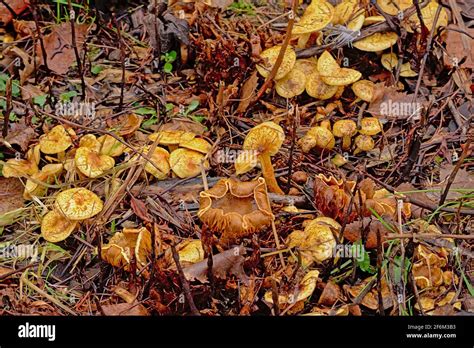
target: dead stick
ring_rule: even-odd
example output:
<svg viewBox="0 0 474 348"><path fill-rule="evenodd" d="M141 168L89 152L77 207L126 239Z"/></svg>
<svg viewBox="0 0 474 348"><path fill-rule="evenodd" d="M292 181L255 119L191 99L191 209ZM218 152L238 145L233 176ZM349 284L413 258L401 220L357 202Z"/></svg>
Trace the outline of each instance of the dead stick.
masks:
<svg viewBox="0 0 474 348"><path fill-rule="evenodd" d="M10 117L10 113L12 108L12 79L11 77L7 80L6 87L6 109L4 115L4 121L2 133L3 138L6 138L8 134L8 130Z"/></svg>
<svg viewBox="0 0 474 348"><path fill-rule="evenodd" d="M78 68L79 76L80 74L81 82L82 99L84 102L85 96L85 84L84 77L82 71L82 65L81 61L76 42L75 23L75 13L73 9L72 8L71 0L68 0L68 6L70 19L72 44Z"/></svg>
<svg viewBox="0 0 474 348"><path fill-rule="evenodd" d="M201 315L196 306L195 305L193 298L191 294L189 283L186 278L179 260L179 255L177 252L174 244L172 244L171 247L172 252L174 261L176 265L181 283L183 287L185 294L187 300L190 308L193 314L194 315L199 316Z"/></svg>
<svg viewBox="0 0 474 348"><path fill-rule="evenodd" d="M430 238L443 239L447 238L460 239L467 240L474 239L474 235L468 235L446 234L433 234L425 233L427 234L415 233L405 233L401 235L397 233L393 233L395 234L388 234L383 238L388 239L408 238L410 239L414 238L415 239L432 239Z"/></svg>

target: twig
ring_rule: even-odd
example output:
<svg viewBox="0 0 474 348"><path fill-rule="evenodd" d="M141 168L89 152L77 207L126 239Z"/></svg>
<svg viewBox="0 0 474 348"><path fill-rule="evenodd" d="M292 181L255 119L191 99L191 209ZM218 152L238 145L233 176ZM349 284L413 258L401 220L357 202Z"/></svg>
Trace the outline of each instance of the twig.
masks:
<svg viewBox="0 0 474 348"><path fill-rule="evenodd" d="M298 113L299 115L298 106L296 106L292 105L292 109L290 110L294 111L288 114L291 116L292 121L291 132L291 144L290 148L288 166L287 183L285 191L286 194L288 194L290 190L291 186L291 178L293 166L293 157L295 143L296 133L296 120Z"/></svg>
<svg viewBox="0 0 474 348"><path fill-rule="evenodd" d="M201 315L196 306L195 305L193 298L191 294L189 283L186 278L179 260L179 255L177 252L174 244L172 244L171 247L173 258L177 268L179 277L184 290L184 292L190 308L193 314L194 315L199 316Z"/></svg>
<svg viewBox="0 0 474 348"><path fill-rule="evenodd" d="M6 109L4 113L4 121L2 133L3 138L6 138L8 134L9 121L10 117L10 113L12 109L12 79L11 77L7 80L6 87Z"/></svg>
<svg viewBox="0 0 474 348"><path fill-rule="evenodd" d="M82 98L83 102L85 98L85 82L82 70L82 64L78 50L76 42L75 23L75 13L73 9L72 8L71 0L68 0L68 6L70 19L71 29L72 44L74 51L79 73L81 80L81 84Z"/></svg>
<svg viewBox="0 0 474 348"><path fill-rule="evenodd" d="M121 34L121 30L118 24L115 14L114 13L113 20L117 31L119 42L119 46L121 54L121 67L122 71L121 84L121 89L119 105L119 111L121 111L123 107L124 96L125 80L125 51L123 43L123 39Z"/></svg>

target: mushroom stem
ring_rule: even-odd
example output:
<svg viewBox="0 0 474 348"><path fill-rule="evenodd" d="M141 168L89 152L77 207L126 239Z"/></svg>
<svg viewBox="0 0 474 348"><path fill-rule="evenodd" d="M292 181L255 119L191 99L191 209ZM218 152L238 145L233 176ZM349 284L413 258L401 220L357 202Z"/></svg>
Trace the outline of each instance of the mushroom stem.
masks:
<svg viewBox="0 0 474 348"><path fill-rule="evenodd" d="M346 150L350 148L351 142L351 137L349 136L344 136L342 140L342 149Z"/></svg>
<svg viewBox="0 0 474 348"><path fill-rule="evenodd" d="M282 195L284 195L284 193L279 186L276 180L274 173L273 167L271 161L270 155L267 153L263 153L259 155L259 159L261 164L262 169L262 173L267 185L269 191L275 193Z"/></svg>

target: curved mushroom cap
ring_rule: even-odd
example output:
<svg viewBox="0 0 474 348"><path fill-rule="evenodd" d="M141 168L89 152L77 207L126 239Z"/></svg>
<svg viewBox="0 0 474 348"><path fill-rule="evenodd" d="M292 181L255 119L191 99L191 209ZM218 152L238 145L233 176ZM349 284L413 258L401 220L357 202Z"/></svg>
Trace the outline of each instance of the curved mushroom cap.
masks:
<svg viewBox="0 0 474 348"><path fill-rule="evenodd" d="M107 125L110 127L109 130L117 133L123 136L126 136L134 133L138 128L139 130L143 118L134 113L129 113L127 114L121 115L115 119L107 120Z"/></svg>
<svg viewBox="0 0 474 348"><path fill-rule="evenodd" d="M398 57L393 53L382 54L381 62L383 67L388 70L391 71L397 67L398 65ZM400 71L400 76L403 77L414 77L418 75L415 71L412 70L411 66L412 65L408 62L401 64Z"/></svg>
<svg viewBox="0 0 474 348"><path fill-rule="evenodd" d="M77 225L77 221L69 220L61 214L55 210L51 210L43 218L41 222L41 234L43 238L49 242L56 243L66 239L73 232Z"/></svg>
<svg viewBox="0 0 474 348"><path fill-rule="evenodd" d="M332 86L327 84L322 80L320 75L318 71L315 71L309 75L306 82L306 90L307 94L314 98L320 99L321 100L325 100L331 98L335 95L338 90L338 86Z"/></svg>
<svg viewBox="0 0 474 348"><path fill-rule="evenodd" d="M305 74L305 81L309 75L316 71L317 71L317 60L316 56L311 58L305 59L297 59L295 63L294 69L301 71Z"/></svg>
<svg viewBox="0 0 474 348"><path fill-rule="evenodd" d="M146 265L152 250L151 233L146 228L142 227L143 228L125 228L122 232L118 232L114 234L107 244L103 245L101 249L101 257L107 262L116 267L126 266L124 268L128 271L132 257L136 258L138 266L142 267Z"/></svg>
<svg viewBox="0 0 474 348"><path fill-rule="evenodd" d="M440 5L436 0L432 0L429 4L421 9L421 14L425 25L430 32L432 29L435 22L436 15L438 8ZM418 16L415 12L408 20L408 22L405 26L408 32L413 32L413 28L418 31L420 31L420 21ZM442 27L446 27L448 24L448 14L447 10L442 6L439 15L437 19L435 29Z"/></svg>
<svg viewBox="0 0 474 348"><path fill-rule="evenodd" d="M375 144L373 139L370 136L361 134L362 135L358 135L355 139L356 151L355 149L354 154L357 154L363 151L370 151L374 148Z"/></svg>
<svg viewBox="0 0 474 348"><path fill-rule="evenodd" d="M322 80L327 84L333 86L344 86L349 85L359 80L363 76L360 72L356 70L347 68L340 68L336 73L331 75L325 76L321 76Z"/></svg>
<svg viewBox="0 0 474 348"><path fill-rule="evenodd" d="M391 47L396 43L398 39L398 35L394 32L389 32L385 33L376 33L369 36L353 43L353 46L362 51L373 52L383 51L384 50Z"/></svg>
<svg viewBox="0 0 474 348"><path fill-rule="evenodd" d="M334 123L333 128L333 132L334 136L339 137L350 137L354 136L357 132L357 127L356 123L352 120L339 120Z"/></svg>
<svg viewBox="0 0 474 348"><path fill-rule="evenodd" d="M76 150L75 159L75 164L78 170L83 174L88 177L93 178L97 177L101 175L108 170L114 167L116 161L111 157L107 155L102 155L92 149L85 147L81 147Z"/></svg>
<svg viewBox="0 0 474 348"><path fill-rule="evenodd" d="M339 25L343 25L347 24L357 10L359 1L357 0L344 0L334 7L334 15L332 20L332 24L336 25L341 24Z"/></svg>
<svg viewBox="0 0 474 348"><path fill-rule="evenodd" d="M275 87L277 94L284 98L292 98L301 94L305 91L306 77L303 71L293 68L289 73L282 78L276 82Z"/></svg>
<svg viewBox="0 0 474 348"><path fill-rule="evenodd" d="M364 24L365 16L364 11L359 10L357 15L348 22L347 27L349 29L356 32L360 30L363 26Z"/></svg>
<svg viewBox="0 0 474 348"><path fill-rule="evenodd" d="M21 159L8 159L5 163L2 169L2 173L5 178L15 177L30 176L38 172L38 167L35 162L31 160Z"/></svg>
<svg viewBox="0 0 474 348"><path fill-rule="evenodd" d="M328 1L321 0L316 3L318 4L308 6L305 12L301 18L298 22L294 24L292 34L306 34L315 32L320 30L330 24L334 14L334 8Z"/></svg>
<svg viewBox="0 0 474 348"><path fill-rule="evenodd" d="M196 176L201 173L201 162L205 169L208 167L208 163L202 163L205 157L205 155L196 151L191 150L183 148L179 148L170 153L169 161L171 169L178 177L183 178L187 178Z"/></svg>
<svg viewBox="0 0 474 348"><path fill-rule="evenodd" d="M360 124L361 128L359 131L360 134L372 136L377 134L381 132L382 130L382 126L379 120L375 117L364 117L366 118L362 118Z"/></svg>
<svg viewBox="0 0 474 348"><path fill-rule="evenodd" d="M412 0L377 0L377 2L381 9L388 14L393 16L398 14L400 12L398 11L403 11L411 7L413 4Z"/></svg>
<svg viewBox="0 0 474 348"><path fill-rule="evenodd" d="M256 151L250 150L245 150L241 152L240 153L236 159L234 164L236 171L236 175L244 174L245 173L251 170L257 166L258 162L258 156Z"/></svg>
<svg viewBox="0 0 474 348"><path fill-rule="evenodd" d="M70 136L62 125L58 125L53 127L50 132L41 138L39 143L41 152L48 154L56 154L64 151L73 144L72 143Z"/></svg>
<svg viewBox="0 0 474 348"><path fill-rule="evenodd" d="M378 16L370 16L365 18L364 21L363 26L367 26L373 24L382 22L386 21L385 17L384 17L380 15Z"/></svg>
<svg viewBox="0 0 474 348"><path fill-rule="evenodd" d="M55 208L68 219L76 221L88 219L98 214L103 208L103 202L96 194L91 191L84 188L73 188L61 192L57 195L55 203Z"/></svg>
<svg viewBox="0 0 474 348"><path fill-rule="evenodd" d="M164 145L177 145L183 142L189 141L195 138L196 135L194 133L178 130L165 130L149 134L148 139L155 142L158 138L158 143Z"/></svg>
<svg viewBox="0 0 474 348"><path fill-rule="evenodd" d="M37 182L44 182L49 184L54 182L55 177L61 173L63 169L63 165L59 163L60 164L48 164L43 167L40 171L32 175L32 179L28 179L25 185L25 188L23 196L26 199L31 199L32 196L37 196L42 197L47 191L47 187Z"/></svg>
<svg viewBox="0 0 474 348"><path fill-rule="evenodd" d="M372 102L371 101L373 97L375 88L375 84L371 81L367 80L360 80L353 84L351 88L356 96L364 101L368 102Z"/></svg>
<svg viewBox="0 0 474 348"><path fill-rule="evenodd" d="M318 72L322 75L328 76L332 74L335 74L340 68L339 64L337 62L332 55L328 51L324 51L319 58L317 64L317 68Z"/></svg>
<svg viewBox="0 0 474 348"><path fill-rule="evenodd" d="M156 165L154 166L146 160L144 167L145 171L153 175L159 180L163 180L167 178L169 174L170 170L170 155L168 151L160 147L156 147L153 152L150 156L150 160ZM148 154L149 150L149 147L145 147L144 154Z"/></svg>
<svg viewBox="0 0 474 348"><path fill-rule="evenodd" d="M121 142L113 137L107 134L105 134L97 139L97 140L100 144L100 154L115 157L119 156L123 154L126 148L126 145Z"/></svg>
<svg viewBox="0 0 474 348"><path fill-rule="evenodd" d="M244 141L243 148L245 150L253 150L258 152L258 154L267 153L271 156L275 155L280 149L284 141L285 137L284 133L283 128L274 122L268 121L269 122L264 122L256 126L249 131Z"/></svg>
<svg viewBox="0 0 474 348"><path fill-rule="evenodd" d="M265 78L269 75L278 57L281 47L282 46L275 46L270 48L263 51L260 56L263 60L262 64L258 64L256 67L258 72ZM294 51L291 47L287 47L281 64L275 76L275 80L281 79L292 70L295 64L296 60L296 55Z"/></svg>
<svg viewBox="0 0 474 348"><path fill-rule="evenodd" d="M305 136L300 139L299 144L301 147L303 152L309 152L312 148L317 147L321 149L326 149L330 150L334 147L335 143L335 139L331 131L324 127L318 126L311 128L305 135Z"/></svg>
<svg viewBox="0 0 474 348"><path fill-rule="evenodd" d="M230 178L220 180L209 190L200 192L200 208L198 212L198 216L202 222L206 224L212 231L222 233L220 240L221 244L226 245L246 236L259 231L265 227L271 224L274 217L272 213L265 183L265 179L261 178L248 182L243 182Z"/></svg>
<svg viewBox="0 0 474 348"><path fill-rule="evenodd" d="M101 145L97 139L95 135L91 134L87 134L83 136L82 136L79 141L79 147L86 147L98 152L100 151Z"/></svg>
<svg viewBox="0 0 474 348"><path fill-rule="evenodd" d="M212 145L204 139L200 138L193 138L195 139L180 142L179 145L180 147L196 151L201 153L206 154L210 152L212 148Z"/></svg>

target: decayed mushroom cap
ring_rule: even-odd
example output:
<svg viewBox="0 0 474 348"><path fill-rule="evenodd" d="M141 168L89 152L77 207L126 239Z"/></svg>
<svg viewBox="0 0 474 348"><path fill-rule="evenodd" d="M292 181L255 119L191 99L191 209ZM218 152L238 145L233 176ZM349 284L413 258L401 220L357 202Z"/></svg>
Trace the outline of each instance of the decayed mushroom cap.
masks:
<svg viewBox="0 0 474 348"><path fill-rule="evenodd" d="M368 102L372 102L371 101L373 97L375 88L375 84L371 81L367 80L360 80L353 84L351 88L356 96L364 101Z"/></svg>
<svg viewBox="0 0 474 348"><path fill-rule="evenodd" d="M107 262L116 267L120 267L124 266L125 270L129 270L130 263L133 256L137 261L137 265L141 268L147 264L152 249L151 236L150 232L145 228L143 227L138 229L126 228L121 232L115 233L107 244L103 245L101 249L101 257Z"/></svg>
<svg viewBox="0 0 474 348"><path fill-rule="evenodd" d="M312 148L317 147L321 149L326 149L330 150L334 147L335 143L335 139L331 131L324 127L317 126L311 128L298 142L301 147L303 152L309 152Z"/></svg>
<svg viewBox="0 0 474 348"><path fill-rule="evenodd" d="M200 192L200 207L198 215L202 222L209 226L212 231L222 233L220 240L221 245L227 245L241 238L256 232L271 224L274 217L272 213L266 187L265 180L262 178L248 182L243 182L230 178L228 179L222 179L218 182L209 190Z"/></svg>
<svg viewBox="0 0 474 348"><path fill-rule="evenodd" d="M205 157L202 153L195 151L183 148L179 148L170 153L169 161L171 169L178 177L183 178L193 177L199 175L201 172L201 162L205 169L209 165L203 161Z"/></svg>
<svg viewBox="0 0 474 348"><path fill-rule="evenodd" d="M127 113L129 114L122 115L114 119L107 120L107 124L110 128L109 130L117 133L123 136L126 136L134 133L140 126L143 118L134 113Z"/></svg>
<svg viewBox="0 0 474 348"><path fill-rule="evenodd" d="M392 15L396 15L400 12L398 11L403 11L411 7L413 4L412 0L377 0L377 2L381 9L388 14L394 16Z"/></svg>
<svg viewBox="0 0 474 348"><path fill-rule="evenodd" d="M206 154L210 152L212 148L212 145L204 139L200 138L193 138L195 139L180 142L179 145L180 147L196 151L201 153Z"/></svg>
<svg viewBox="0 0 474 348"><path fill-rule="evenodd" d="M263 51L260 56L263 60L262 64L257 64L257 70L262 76L266 78L270 73L278 57L281 47L282 46L275 46L270 48ZM287 47L281 64L275 76L275 80L281 79L292 70L295 64L296 60L296 55L294 51L291 47Z"/></svg>
<svg viewBox="0 0 474 348"><path fill-rule="evenodd" d="M61 192L56 196L55 207L62 215L71 220L78 221L90 218L98 214L103 208L103 202L96 194L91 191L84 188L73 188Z"/></svg>
<svg viewBox="0 0 474 348"><path fill-rule="evenodd" d="M309 75L306 82L306 90L307 94L314 98L320 99L321 100L325 100L331 98L335 95L338 90L338 86L331 86L327 84L322 80L320 75L318 71L315 71Z"/></svg>
<svg viewBox="0 0 474 348"><path fill-rule="evenodd" d="M440 5L436 0L432 0L428 5L421 9L421 14L425 25L429 31L431 31L436 17L436 13ZM405 26L408 32L413 32L413 28L420 32L420 21L417 14L415 12L408 20L409 24L408 22ZM448 14L447 10L443 7L441 7L440 13L438 18L436 22L436 29L440 27L446 27L448 24Z"/></svg>
<svg viewBox="0 0 474 348"><path fill-rule="evenodd" d="M150 156L150 160L156 165L154 166L146 160L144 167L145 171L153 175L159 180L163 180L167 178L169 174L170 170L170 155L168 151L160 147L156 147L153 152ZM144 151L145 154L148 154L150 147L146 147Z"/></svg>
<svg viewBox="0 0 474 348"><path fill-rule="evenodd" d="M38 167L36 163L32 160L18 159L8 159L5 163L2 169L2 173L5 178L15 177L30 176L38 172Z"/></svg>
<svg viewBox="0 0 474 348"><path fill-rule="evenodd" d="M359 131L360 134L372 136L377 134L381 132L382 130L382 126L379 120L375 117L366 117L361 119L360 124L361 128Z"/></svg>
<svg viewBox="0 0 474 348"><path fill-rule="evenodd" d="M277 81L275 85L275 89L278 95L284 98L292 98L301 94L305 91L306 77L303 71L298 70L297 68L293 68L289 73L282 78Z"/></svg>
<svg viewBox="0 0 474 348"><path fill-rule="evenodd" d="M331 21L333 17L334 13L334 7L330 3L326 1L321 0L311 4L306 10L304 14L301 18L299 22L295 23L292 33L295 34L303 34L312 33L320 30L327 26Z"/></svg>
<svg viewBox="0 0 474 348"><path fill-rule="evenodd" d="M350 147L351 141L351 137L355 135L357 132L357 126L355 122L351 120L339 120L334 123L333 128L333 132L334 136L343 138L342 148L345 149L349 149Z"/></svg>
<svg viewBox="0 0 474 348"><path fill-rule="evenodd" d="M47 191L47 187L37 182L51 183L54 182L55 177L61 173L63 169L63 164L47 164L38 172L32 175L32 179L28 179L25 185L25 188L23 196L26 199L31 199L32 196L36 196L40 197L44 195Z"/></svg>
<svg viewBox="0 0 474 348"><path fill-rule="evenodd" d="M394 70L398 65L398 57L393 53L382 54L381 62L384 68L390 71ZM415 71L412 70L411 66L412 65L408 62L401 64L400 71L400 76L405 77L414 77L418 75Z"/></svg>
<svg viewBox="0 0 474 348"><path fill-rule="evenodd" d="M56 243L66 239L73 232L77 225L77 221L73 221L68 219L54 209L46 214L43 218L41 222L41 234L43 238L49 242Z"/></svg>
<svg viewBox="0 0 474 348"><path fill-rule="evenodd" d="M75 159L75 164L78 170L83 174L88 177L93 178L97 177L101 175L108 170L114 167L116 161L111 157L107 155L103 155L99 153L92 149L85 147L81 147L76 150Z"/></svg>
<svg viewBox="0 0 474 348"><path fill-rule="evenodd" d="M386 33L376 33L353 43L353 46L360 50L370 52L375 52L382 51L393 46L397 42L398 36L395 32L388 32Z"/></svg>
<svg viewBox="0 0 474 348"><path fill-rule="evenodd" d="M58 125L52 128L50 132L41 138L39 143L41 152L48 154L56 154L64 151L73 144L72 143L70 136L62 125Z"/></svg>
<svg viewBox="0 0 474 348"><path fill-rule="evenodd" d="M177 145L183 142L189 141L193 139L196 135L194 133L178 130L164 130L154 133L150 134L148 137L149 140L154 141L158 138L158 143L165 145Z"/></svg>
<svg viewBox="0 0 474 348"><path fill-rule="evenodd" d="M265 178L269 191L274 193L283 194L283 192L279 187L274 175L273 167L271 161L271 157L277 153L282 145L285 138L284 132L281 126L273 122L265 122L251 129L244 140L243 149L246 150L256 151L259 160L261 164L263 177Z"/></svg>
<svg viewBox="0 0 474 348"><path fill-rule="evenodd" d="M370 136L366 135L359 135L355 138L355 142L356 148L353 155L355 155L363 151L370 151L374 148L375 144L373 139Z"/></svg>
<svg viewBox="0 0 474 348"><path fill-rule="evenodd" d="M115 157L119 156L123 154L125 149L126 149L126 145L121 142L113 137L107 134L105 134L97 139L97 140L100 144L100 154Z"/></svg>

